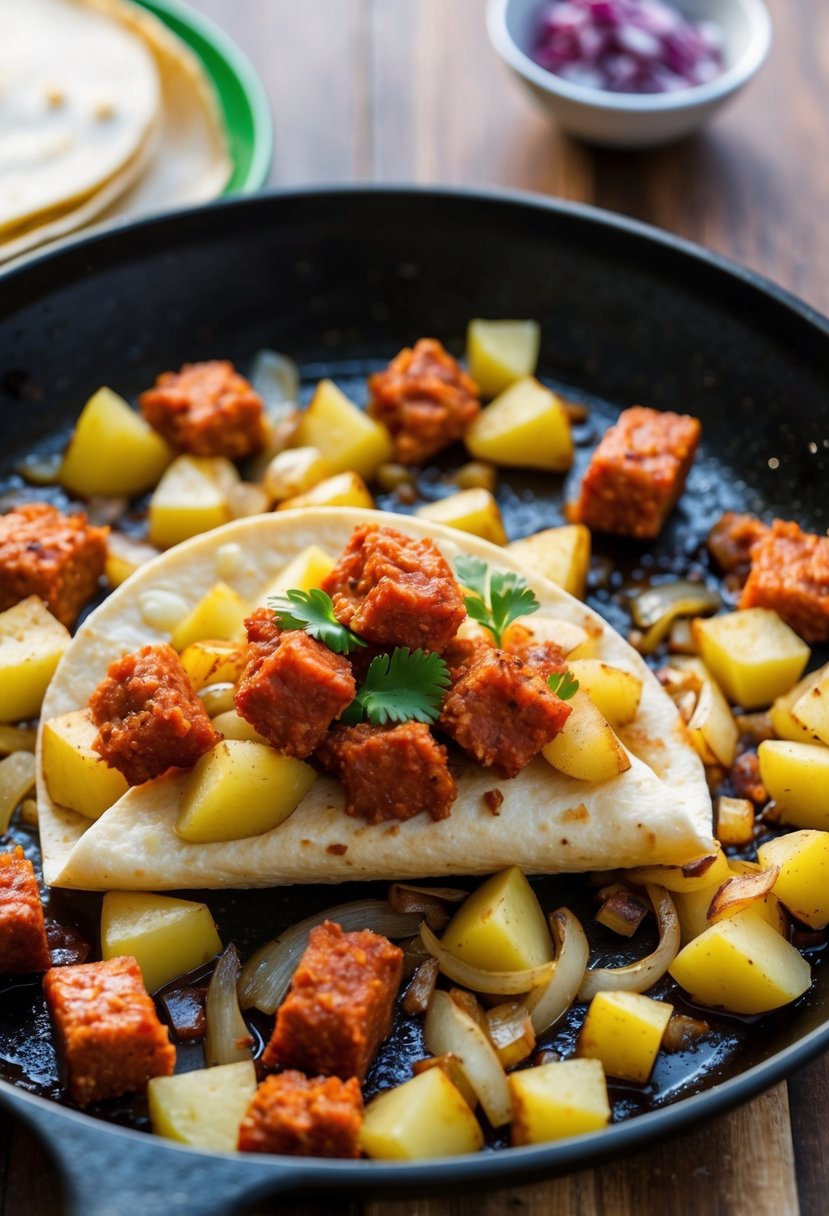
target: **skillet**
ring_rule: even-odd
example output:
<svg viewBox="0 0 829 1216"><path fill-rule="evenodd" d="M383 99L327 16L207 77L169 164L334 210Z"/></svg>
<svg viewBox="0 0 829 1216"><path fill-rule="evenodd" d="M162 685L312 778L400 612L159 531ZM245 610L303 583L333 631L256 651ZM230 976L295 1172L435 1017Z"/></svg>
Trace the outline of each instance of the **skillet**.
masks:
<svg viewBox="0 0 829 1216"><path fill-rule="evenodd" d="M693 413L703 422L704 448L684 501L654 555L619 543L598 558L634 575L649 564L662 574L699 560L700 543L712 521L727 507L798 519L803 526L825 531L827 459L829 455L829 322L755 275L660 232L588 208L522 196L432 190L340 188L264 195L141 222L80 240L0 276L0 489L20 487L13 470L30 450L59 450L82 403L103 382L128 396L147 386L158 371L189 360L228 356L244 366L256 350L269 346L296 357L307 383L329 373L358 396L363 376L417 337L434 333L459 354L469 317L535 317L542 325L541 375L606 420L633 402ZM59 1163L73 1211L91 1216L120 1212L220 1213L269 1193L440 1193L577 1169L634 1150L744 1101L829 1047L829 975L818 958L813 989L796 1007L766 1024L719 1084L591 1136L550 1145L412 1165L207 1155L90 1118L8 1083L9 1071L0 1069L0 1101L44 1138ZM309 887L210 899L221 925L237 926L243 950L316 909L363 892ZM539 475L504 479L500 500L511 536L561 522L562 480ZM594 582L591 601L625 632L629 624L613 579ZM599 432L587 428L581 450L582 461Z"/></svg>

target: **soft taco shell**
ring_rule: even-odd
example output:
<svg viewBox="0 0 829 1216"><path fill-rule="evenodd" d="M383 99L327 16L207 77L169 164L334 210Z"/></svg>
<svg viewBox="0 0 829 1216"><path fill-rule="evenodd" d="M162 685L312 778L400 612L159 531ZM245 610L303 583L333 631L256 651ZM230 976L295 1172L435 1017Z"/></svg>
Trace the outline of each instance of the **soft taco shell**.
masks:
<svg viewBox="0 0 829 1216"><path fill-rule="evenodd" d="M411 518L343 508L283 512L241 520L182 544L142 568L85 621L64 656L44 701L42 721L83 706L114 658L171 636L147 622L161 603L181 602L182 616L220 579L228 583L253 605L286 563L311 544L338 555L356 526L373 517L411 535L431 537L450 561L461 552L477 555L493 566L521 571L541 602L541 613L597 630L599 658L637 673L644 685L637 719L623 738L632 753L630 770L596 785L565 777L539 757L512 780L502 780L470 762L458 781L459 793L449 818L435 823L423 814L406 822L372 825L344 815L342 789L334 779L320 777L305 800L281 826L260 836L232 842L193 845L178 838L174 828L186 775L166 776L132 789L95 823L51 803L38 759L38 802L45 877L49 884L92 889L164 889L272 886L281 884L487 873L512 863L531 873L603 869L651 863L684 863L712 851L710 798L700 760L689 745L675 707L639 655L594 612L540 576L527 571L507 552L461 532ZM483 793L497 786L505 797L497 817L485 806Z"/></svg>

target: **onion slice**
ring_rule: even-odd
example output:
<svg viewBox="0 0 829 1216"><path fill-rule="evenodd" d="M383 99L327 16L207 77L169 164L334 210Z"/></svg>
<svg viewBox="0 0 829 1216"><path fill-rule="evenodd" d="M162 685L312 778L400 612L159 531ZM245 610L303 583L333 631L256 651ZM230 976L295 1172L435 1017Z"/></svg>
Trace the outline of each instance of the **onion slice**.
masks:
<svg viewBox="0 0 829 1216"><path fill-rule="evenodd" d="M15 751L0 762L0 834L4 834L8 829L13 813L22 800L31 793L35 785L35 757L30 751Z"/></svg>
<svg viewBox="0 0 829 1216"><path fill-rule="evenodd" d="M5 724L0 724L0 755L8 755L20 751L34 752L36 741L36 731L32 728L27 728Z"/></svg>
<svg viewBox="0 0 829 1216"><path fill-rule="evenodd" d="M310 930L327 920L338 923L345 932L368 929L394 940L415 935L420 927L421 919L417 914L392 912L385 900L361 900L328 908L294 925L256 951L246 963L241 973L238 989L242 1009L254 1007L265 1013L273 1014L288 991L294 971L305 948Z"/></svg>
<svg viewBox="0 0 829 1216"><path fill-rule="evenodd" d="M474 1090L492 1126L499 1127L509 1122L512 1116L512 1104L506 1075L494 1047L481 1027L454 1003L449 994L441 990L434 991L424 1025L424 1042L427 1049L435 1055L450 1053L456 1056L469 1083Z"/></svg>
<svg viewBox="0 0 829 1216"><path fill-rule="evenodd" d="M461 960L445 948L425 922L420 929L421 938L427 950L438 961L441 971L451 980L477 992L499 995L519 995L530 991L548 982L553 974L556 963L551 961L532 968L510 971L488 971L473 966Z"/></svg>
<svg viewBox="0 0 829 1216"><path fill-rule="evenodd" d="M659 942L653 953L631 964L617 968L599 968L586 972L578 992L578 999L588 1001L600 991L623 991L643 993L663 976L678 953L680 942L680 925L672 898L665 888L647 883L646 890L658 920L660 936Z"/></svg>
<svg viewBox="0 0 829 1216"><path fill-rule="evenodd" d="M207 1067L238 1062L251 1059L252 1037L239 1008L236 987L239 964L238 955L234 945L230 944L219 957L208 988L205 1007L206 1023L206 1034L204 1048L205 1063Z"/></svg>
<svg viewBox="0 0 829 1216"><path fill-rule="evenodd" d="M644 653L652 653L669 633L676 618L711 614L720 608L721 598L702 583L681 580L651 587L637 595L631 604L631 614L636 625L645 632L637 647Z"/></svg>
<svg viewBox="0 0 829 1216"><path fill-rule="evenodd" d="M524 1005L530 1014L536 1037L540 1037L556 1023L570 1007L577 996L586 972L589 955L589 947L586 936L579 920L568 908L562 907L549 916L550 927L557 947L555 969L549 983L532 991L525 1000Z"/></svg>

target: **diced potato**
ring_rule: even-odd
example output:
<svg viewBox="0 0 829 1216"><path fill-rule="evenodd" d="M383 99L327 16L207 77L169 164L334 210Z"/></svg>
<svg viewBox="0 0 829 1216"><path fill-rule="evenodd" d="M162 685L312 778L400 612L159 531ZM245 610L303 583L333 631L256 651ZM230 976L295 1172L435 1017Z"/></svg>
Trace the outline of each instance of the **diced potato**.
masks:
<svg viewBox="0 0 829 1216"><path fill-rule="evenodd" d="M586 694L615 731L635 720L642 691L642 682L639 677L623 669L612 666L597 659L568 660L571 672L578 679L580 689Z"/></svg>
<svg viewBox="0 0 829 1216"><path fill-rule="evenodd" d="M551 960L553 955L550 933L538 901L524 874L514 865L491 876L463 903L448 925L441 940L444 947L471 966L489 970L520 970L540 965Z"/></svg>
<svg viewBox="0 0 829 1216"><path fill-rule="evenodd" d="M720 796L716 803L716 837L723 846L739 846L749 844L753 838L755 819L754 804L749 800L724 796Z"/></svg>
<svg viewBox="0 0 829 1216"><path fill-rule="evenodd" d="M528 1058L535 1048L536 1038L530 1013L525 1006L518 1002L514 1001L497 1005L487 1011L485 1016L487 1033L504 1068L509 1069Z"/></svg>
<svg viewBox="0 0 829 1216"><path fill-rule="evenodd" d="M829 829L829 748L822 745L784 740L765 740L758 746L758 754L760 777L770 797L774 800L782 820L797 827Z"/></svg>
<svg viewBox="0 0 829 1216"><path fill-rule="evenodd" d="M699 682L699 689L693 714L687 724L693 746L705 765L719 764L725 767L730 767L735 758L739 732L731 710L720 688L701 659L690 657L677 657L671 660L670 668L693 674Z"/></svg>
<svg viewBox="0 0 829 1216"><path fill-rule="evenodd" d="M319 450L329 466L332 474L355 471L366 480L370 480L380 464L393 458L394 446L387 428L364 413L328 378L320 382L306 411L302 414L297 435L298 445L314 447Z"/></svg>
<svg viewBox="0 0 829 1216"><path fill-rule="evenodd" d="M810 966L798 951L753 910L746 909L713 925L683 948L668 968L672 977L700 1004L742 1014L759 1014L778 1008L796 999L809 988L811 981Z"/></svg>
<svg viewBox="0 0 829 1216"><path fill-rule="evenodd" d="M541 642L548 641L554 642L564 653L569 661L585 658L593 658L596 653L599 635L576 623L559 618L550 617L540 614L518 618L508 626L503 636L504 647L509 649L512 640L519 640L530 634L533 640Z"/></svg>
<svg viewBox="0 0 829 1216"><path fill-rule="evenodd" d="M220 715L234 711L237 688L235 683L224 682L210 684L198 690L198 695L209 717L214 719Z"/></svg>
<svg viewBox="0 0 829 1216"><path fill-rule="evenodd" d="M168 467L151 498L149 506L149 541L161 548L168 548L180 542L229 522L231 514L228 498L228 485L238 481L238 474L231 462L221 457L202 457L183 455L176 458Z"/></svg>
<svg viewBox="0 0 829 1216"><path fill-rule="evenodd" d="M266 745L242 740L224 740L199 758L188 779L176 830L183 839L198 842L233 840L258 835L275 828L292 813L309 791L317 777L316 771L303 761L279 754Z"/></svg>
<svg viewBox="0 0 829 1216"><path fill-rule="evenodd" d="M543 1143L596 1131L608 1125L612 1116L604 1073L600 1061L592 1059L572 1059L542 1065L513 1073L509 1078L513 1107L512 1144L519 1145Z"/></svg>
<svg viewBox="0 0 829 1216"><path fill-rule="evenodd" d="M374 508L374 501L362 477L356 471L348 471L333 476L321 482L305 493L283 501L278 506L278 510L298 509L308 507L350 507L368 509Z"/></svg>
<svg viewBox="0 0 829 1216"><path fill-rule="evenodd" d="M587 694L579 689L567 703L573 708L560 733L543 747L541 754L553 767L569 776L594 783L607 780L630 768L630 758L607 721Z"/></svg>
<svg viewBox="0 0 829 1216"><path fill-rule="evenodd" d="M770 710L770 716L773 729L779 738L800 742L819 742L801 721L795 719L791 711L796 703L822 680L829 677L829 662L820 668L807 674L790 689L776 699Z"/></svg>
<svg viewBox="0 0 829 1216"><path fill-rule="evenodd" d="M249 722L238 714L234 707L218 714L213 717L213 725L226 739L248 741L266 744L267 742Z"/></svg>
<svg viewBox="0 0 829 1216"><path fill-rule="evenodd" d="M480 1126L470 1107L442 1069L436 1067L424 1071L403 1084L381 1093L367 1105L360 1133L360 1147L369 1158L410 1160L457 1155L478 1151L483 1147L484 1139Z"/></svg>
<svg viewBox="0 0 829 1216"><path fill-rule="evenodd" d="M263 481L264 489L272 501L280 501L306 492L321 481L331 476L334 470L317 447L304 446L288 449L279 453L272 459L265 472Z"/></svg>
<svg viewBox="0 0 829 1216"><path fill-rule="evenodd" d="M284 567L276 577L268 584L256 601L261 605L266 605L269 598L284 594L287 590L294 589L308 591L319 587L337 563L331 557L316 545L311 545L302 551Z"/></svg>
<svg viewBox="0 0 829 1216"><path fill-rule="evenodd" d="M181 653L181 660L195 690L199 691L210 685L226 683L233 685L238 681L247 659L245 647L243 643L217 638L206 638L188 645Z"/></svg>
<svg viewBox="0 0 829 1216"><path fill-rule="evenodd" d="M533 377L528 376L512 384L476 417L467 429L464 438L471 456L502 466L536 468L564 473L570 468L573 458L573 445L568 418L564 406L558 397Z"/></svg>
<svg viewBox="0 0 829 1216"><path fill-rule="evenodd" d="M222 945L209 908L203 903L151 893L113 890L104 896L101 914L101 942L102 958L109 959L125 955L136 957L148 991L153 993L170 981L206 963L222 950Z"/></svg>
<svg viewBox="0 0 829 1216"><path fill-rule="evenodd" d="M484 397L494 397L519 379L533 375L537 365L540 343L540 326L535 320L486 320L477 318L470 321L467 328L466 355L469 374L476 383Z"/></svg>
<svg viewBox="0 0 829 1216"><path fill-rule="evenodd" d="M244 621L248 613L248 607L244 599L232 588L223 582L217 582L202 598L172 632L171 645L181 653L193 643L206 639L229 640L245 637Z"/></svg>
<svg viewBox="0 0 829 1216"><path fill-rule="evenodd" d="M700 889L683 893L674 893L672 897L680 925L682 945L686 944L704 932L711 924L708 915L712 900L723 883L716 881Z"/></svg>
<svg viewBox="0 0 829 1216"><path fill-rule="evenodd" d="M692 623L693 636L704 663L729 699L747 709L767 706L799 679L809 659L809 648L772 609L752 608L705 619L697 618Z"/></svg>
<svg viewBox="0 0 829 1216"><path fill-rule="evenodd" d="M147 1091L149 1113L154 1134L204 1150L233 1152L237 1149L239 1128L257 1087L255 1068L252 1059L169 1076L154 1077L149 1081Z"/></svg>
<svg viewBox="0 0 829 1216"><path fill-rule="evenodd" d="M665 1030L674 1008L669 1004L635 992L617 991L596 993L590 1004L578 1039L576 1055L580 1057L600 1060L606 1075L643 1084L647 1083L657 1056Z"/></svg>
<svg viewBox="0 0 829 1216"><path fill-rule="evenodd" d="M84 709L70 712L48 721L44 724L42 734L42 763L44 778L51 798L58 804L76 811L90 819L96 819L128 791L127 781L118 770L109 766L91 746L99 731L88 710Z"/></svg>
<svg viewBox="0 0 829 1216"><path fill-rule="evenodd" d="M412 1063L412 1071L415 1076L432 1068L440 1068L465 1099L471 1110L475 1110L478 1102L476 1093L469 1083L464 1072L458 1057L449 1051L440 1055L427 1057Z"/></svg>
<svg viewBox="0 0 829 1216"><path fill-rule="evenodd" d="M544 530L528 537L509 543L508 550L531 570L541 574L576 598L583 599L585 594L586 580L590 565L591 551L591 533L584 524L572 524Z"/></svg>
<svg viewBox="0 0 829 1216"><path fill-rule="evenodd" d="M804 727L810 737L829 745L829 672L820 677L808 691L804 692L791 708L792 718Z"/></svg>
<svg viewBox="0 0 829 1216"><path fill-rule="evenodd" d="M13 722L34 718L39 714L43 696L60 659L71 639L69 632L50 612L37 596L30 596L0 614L0 722Z"/></svg>
<svg viewBox="0 0 829 1216"><path fill-rule="evenodd" d="M79 417L60 469L59 480L71 492L85 497L100 496L133 496L153 488L176 454L163 438L122 398L106 387L102 387L88 400Z"/></svg>
<svg viewBox="0 0 829 1216"><path fill-rule="evenodd" d="M119 586L137 569L148 561L159 555L160 550L151 545L136 540L128 535L115 531L110 531L107 540L107 553L105 561L105 576L111 589Z"/></svg>
<svg viewBox="0 0 829 1216"><path fill-rule="evenodd" d="M706 889L714 885L719 886L730 877L728 861L720 848L711 857L710 864L693 863L686 867L661 865L641 867L628 870L626 874L630 880L640 885L651 884L661 885L673 893L687 893ZM707 857L699 861L709 861Z"/></svg>
<svg viewBox="0 0 829 1216"><path fill-rule="evenodd" d="M787 834L764 843L758 850L759 861L762 867L778 866L780 871L774 886L774 893L796 918L815 929L823 928L829 921L829 832L814 830L802 830Z"/></svg>
<svg viewBox="0 0 829 1216"><path fill-rule="evenodd" d="M482 488L462 490L439 501L429 503L419 508L416 513L420 517L479 536L495 544L505 545L507 539L498 504L490 491Z"/></svg>

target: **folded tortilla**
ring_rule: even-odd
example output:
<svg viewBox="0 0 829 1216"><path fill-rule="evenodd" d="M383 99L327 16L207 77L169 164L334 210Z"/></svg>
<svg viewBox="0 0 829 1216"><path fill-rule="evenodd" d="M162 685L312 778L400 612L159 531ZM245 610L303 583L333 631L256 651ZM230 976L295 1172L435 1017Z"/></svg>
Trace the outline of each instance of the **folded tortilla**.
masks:
<svg viewBox="0 0 829 1216"><path fill-rule="evenodd" d="M257 837L221 843L193 844L180 839L174 829L188 775L177 772L133 788L94 822L51 802L42 771L40 742L38 748L38 803L45 877L51 885L100 890L244 887L488 873L514 863L530 874L612 868L657 863L683 864L712 851L711 802L701 762L689 744L676 708L638 654L597 614L542 577L527 570L506 551L458 531L409 517L339 508L282 512L240 520L180 545L140 569L83 623L61 662L44 701L42 721L84 706L112 660L144 645L168 641L171 633L157 623L188 612L218 580L229 584L253 605L288 562L312 543L336 557L357 525L373 518L415 537L430 536L450 562L462 552L477 555L494 567L522 572L541 603L541 614L584 626L597 635L598 658L636 674L644 684L637 718L620 736L630 752L631 768L605 782L591 783L564 776L539 756L514 779L504 780L470 760L458 780L458 796L449 817L436 823L426 816L374 825L345 815L343 788L332 778L320 777L302 803L282 825ZM486 807L484 793L498 787L504 798L497 816Z"/></svg>

